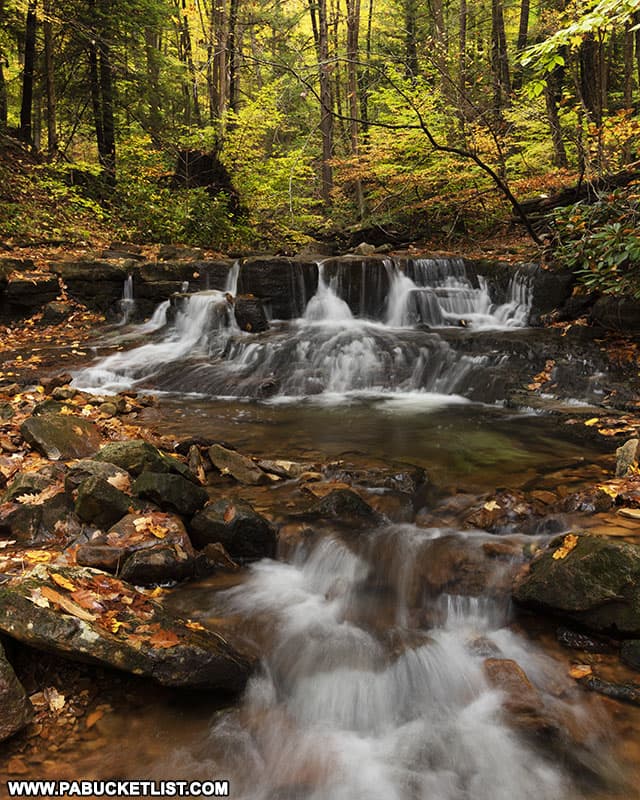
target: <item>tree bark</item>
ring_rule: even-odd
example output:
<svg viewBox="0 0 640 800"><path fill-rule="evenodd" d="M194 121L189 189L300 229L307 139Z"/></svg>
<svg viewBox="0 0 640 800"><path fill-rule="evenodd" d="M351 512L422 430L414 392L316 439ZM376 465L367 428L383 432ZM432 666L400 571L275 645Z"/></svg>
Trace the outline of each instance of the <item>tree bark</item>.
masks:
<svg viewBox="0 0 640 800"><path fill-rule="evenodd" d="M568 162L564 144L558 111L558 103L562 95L562 87L564 75L564 67L556 67L548 77L545 92L545 97L547 114L551 135L554 157L553 161L556 166L563 168L567 168Z"/></svg>
<svg viewBox="0 0 640 800"><path fill-rule="evenodd" d="M630 24L627 24L624 33L624 88L623 92L624 102L625 109L632 109L633 105L633 71L634 39Z"/></svg>
<svg viewBox="0 0 640 800"><path fill-rule="evenodd" d="M360 10L360 0L347 0L347 81L350 117L349 127L351 155L356 161L359 156L359 91L358 70L359 48ZM359 178L355 180L355 193L360 219L364 217L364 199L361 182Z"/></svg>
<svg viewBox="0 0 640 800"><path fill-rule="evenodd" d="M506 38L502 0L492 0L491 60L494 100L494 113L497 120L501 119L504 107L508 105L511 91L508 57L506 46Z"/></svg>
<svg viewBox="0 0 640 800"><path fill-rule="evenodd" d="M417 48L417 5L416 0L404 0L404 25L405 29L404 33L405 43L405 77L410 81L415 82L419 72Z"/></svg>
<svg viewBox="0 0 640 800"><path fill-rule="evenodd" d="M530 0L521 0L520 11L518 35L516 48L519 60L528 43L528 35L530 11ZM518 59L513 81L513 90L517 91L522 87L523 77L523 67Z"/></svg>
<svg viewBox="0 0 640 800"><path fill-rule="evenodd" d="M238 64L238 41L237 32L238 0L230 0L229 9L229 22L226 45L226 49L228 64L229 86L229 106L231 110L236 111L238 107L239 93Z"/></svg>
<svg viewBox="0 0 640 800"><path fill-rule="evenodd" d="M99 45L99 69L101 104L102 118L103 150L100 154L100 160L105 172L105 176L108 184L115 185L116 177L116 155L114 110L113 77L110 47L107 40L104 36Z"/></svg>
<svg viewBox="0 0 640 800"><path fill-rule="evenodd" d="M333 185L333 172L331 162L333 155L333 104L331 86L329 59L329 31L327 9L327 0L318 0L317 6L318 20L318 51L320 95L320 129L322 141L322 186L321 191L323 199L326 205L330 204Z"/></svg>
<svg viewBox="0 0 640 800"><path fill-rule="evenodd" d="M34 79L36 44L37 20L36 14L37 0L29 0L25 29L25 39L24 62L22 86L22 98L21 103L19 136L20 140L31 145L33 139L32 118Z"/></svg>
<svg viewBox="0 0 640 800"><path fill-rule="evenodd" d="M43 23L44 45L44 53L46 84L47 128L47 146L49 158L54 158L58 151L57 120L57 104L55 80L53 45L53 34L51 16L51 0L44 0L44 18Z"/></svg>
<svg viewBox="0 0 640 800"><path fill-rule="evenodd" d="M145 55L148 84L148 103L149 125L150 130L153 136L158 136L161 131L161 106L159 82L160 76L159 45L159 37L152 27L145 27L144 35L145 39Z"/></svg>

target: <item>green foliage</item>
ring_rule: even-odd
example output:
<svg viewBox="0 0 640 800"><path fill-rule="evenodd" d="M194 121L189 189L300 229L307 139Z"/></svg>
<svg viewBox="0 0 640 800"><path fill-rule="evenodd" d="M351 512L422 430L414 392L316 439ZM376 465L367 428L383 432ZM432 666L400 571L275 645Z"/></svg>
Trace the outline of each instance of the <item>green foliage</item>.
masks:
<svg viewBox="0 0 640 800"><path fill-rule="evenodd" d="M580 203L557 210L555 217L556 244L554 254L558 263L573 270L582 284L591 290L614 295L625 295L640 299L640 237L638 233L640 222L640 195L634 190L603 194L592 204Z"/></svg>

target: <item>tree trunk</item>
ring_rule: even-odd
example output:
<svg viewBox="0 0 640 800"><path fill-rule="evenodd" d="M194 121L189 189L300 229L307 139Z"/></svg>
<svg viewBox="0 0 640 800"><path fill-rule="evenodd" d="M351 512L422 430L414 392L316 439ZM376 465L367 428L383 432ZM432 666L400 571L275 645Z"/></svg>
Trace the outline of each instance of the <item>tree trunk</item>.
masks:
<svg viewBox="0 0 640 800"><path fill-rule="evenodd" d="M8 107L6 81L4 74L4 67L7 66L4 52L0 41L0 134L6 131L8 123ZM4 26L6 23L4 5L4 0L0 0L0 24Z"/></svg>
<svg viewBox="0 0 640 800"><path fill-rule="evenodd" d="M447 74L448 49L447 36L444 13L443 0L430 0L433 19L433 35L434 51L433 62L437 71L437 84L441 89L445 96L450 95L446 78Z"/></svg>
<svg viewBox="0 0 640 800"><path fill-rule="evenodd" d="M600 127L602 120L602 100L601 72L598 55L598 45L594 38L593 34L588 34L584 38L579 50L580 78L580 93L586 111L590 119L596 126Z"/></svg>
<svg viewBox="0 0 640 800"><path fill-rule="evenodd" d="M556 166L563 168L567 168L568 162L565 148L562 136L562 131L558 111L558 103L562 95L562 87L564 75L564 67L556 67L548 77L547 84L545 91L545 97L547 114L551 135L554 157L553 161Z"/></svg>
<svg viewBox="0 0 640 800"><path fill-rule="evenodd" d="M633 106L633 70L634 39L630 24L626 24L624 33L624 107L631 110Z"/></svg>
<svg viewBox="0 0 640 800"><path fill-rule="evenodd" d="M468 13L467 0L460 0L459 23L458 50L458 100L457 104L460 127L461 132L464 136L466 117L465 111L467 104L466 98L467 82L467 37Z"/></svg>
<svg viewBox="0 0 640 800"><path fill-rule="evenodd" d="M229 22L226 46L226 50L228 62L229 88L229 106L231 110L237 111L239 95L238 64L238 47L237 30L238 0L230 0L229 11Z"/></svg>
<svg viewBox="0 0 640 800"><path fill-rule="evenodd" d="M497 120L501 120L503 108L508 104L511 91L505 29L502 0L492 0L491 58L494 98L494 113Z"/></svg>
<svg viewBox="0 0 640 800"><path fill-rule="evenodd" d="M349 126L351 154L356 161L359 156L359 94L358 69L359 47L360 9L360 0L347 0L347 79L350 122ZM360 218L364 218L364 200L361 181L358 177L355 182L356 199Z"/></svg>
<svg viewBox="0 0 640 800"><path fill-rule="evenodd" d="M191 124L191 115L199 127L202 123L199 100L197 73L193 59L193 51L187 9L186 0L180 0L180 4L179 11L180 15L179 34L180 52L181 58L186 67L189 78L189 80L185 88L185 102L186 108L187 124Z"/></svg>
<svg viewBox="0 0 640 800"><path fill-rule="evenodd" d="M419 72L417 48L417 5L416 0L404 0L405 54L405 77L410 81L415 82Z"/></svg>
<svg viewBox="0 0 640 800"><path fill-rule="evenodd" d="M530 0L521 0L519 24L517 43L518 62L515 71L513 82L513 90L518 90L522 87L523 75L523 70L520 59L528 43L528 34L530 11Z"/></svg>
<svg viewBox="0 0 640 800"><path fill-rule="evenodd" d="M150 27L145 27L144 35L145 37L145 53L148 87L149 128L154 137L160 134L162 125L161 118L161 105L159 84L160 74L159 48L158 35L154 29Z"/></svg>
<svg viewBox="0 0 640 800"><path fill-rule="evenodd" d="M32 124L33 91L35 60L37 23L36 12L37 0L29 0L25 29L25 39L24 62L22 89L22 99L21 103L19 136L20 140L31 145L33 136Z"/></svg>
<svg viewBox="0 0 640 800"><path fill-rule="evenodd" d="M101 163L104 169L108 185L115 185L116 175L116 156L114 111L113 78L110 49L107 39L103 36L99 48L99 70L101 105L102 119L103 151L99 154Z"/></svg>
<svg viewBox="0 0 640 800"><path fill-rule="evenodd" d="M98 47L96 39L94 38L90 41L88 54L89 58L89 69L90 89L98 153L100 158L104 150L103 118L102 113L102 104L98 63ZM90 2L90 6L93 7L93 2Z"/></svg>
<svg viewBox="0 0 640 800"><path fill-rule="evenodd" d="M369 0L368 7L367 26L365 50L365 60L366 66L361 75L360 100L360 104L361 108L360 113L362 121L362 138L366 142L368 138L368 116L369 112L368 103L368 96L370 81L371 48L372 44L372 24L374 4L374 0Z"/></svg>
<svg viewBox="0 0 640 800"><path fill-rule="evenodd" d="M46 84L47 128L47 146L49 158L54 158L58 151L57 121L56 117L57 105L54 64L53 45L53 35L51 17L51 0L44 0L44 19L43 23L44 45L44 53Z"/></svg>
<svg viewBox="0 0 640 800"><path fill-rule="evenodd" d="M322 197L326 205L330 204L333 185L333 174L331 162L333 155L333 106L329 63L329 31L327 11L327 0L318 0L317 8L318 18L318 47L320 98L320 129L322 141Z"/></svg>

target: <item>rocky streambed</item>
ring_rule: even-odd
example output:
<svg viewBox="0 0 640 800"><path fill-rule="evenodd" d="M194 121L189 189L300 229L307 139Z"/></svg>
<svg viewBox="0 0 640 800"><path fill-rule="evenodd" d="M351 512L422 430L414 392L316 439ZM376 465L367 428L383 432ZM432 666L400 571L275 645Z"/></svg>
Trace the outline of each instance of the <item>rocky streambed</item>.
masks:
<svg viewBox="0 0 640 800"><path fill-rule="evenodd" d="M173 299L174 317L159 327L123 326L95 340L98 354L113 351L119 361L91 363L89 338L59 341L34 362L16 347L0 384L0 603L3 776L230 779L233 796L248 798L429 797L515 800L633 797L638 778L640 717L639 645L640 491L630 361L611 362L597 330L580 325L536 332L520 322L532 299L508 300L508 280L492 288L447 263L442 285L412 264L394 271L380 261L373 271L378 294L360 280L370 267L309 263L291 323L253 309L251 327L227 323L238 302L220 292L195 301L182 290ZM256 269L252 294L260 309L279 298L272 264ZM133 384L116 394L85 386L96 370ZM169 365L165 363L198 320L207 331ZM251 394L269 378L259 372L260 358L273 366L273 392ZM443 323L465 302L468 325ZM232 383L244 390L233 398L207 389ZM415 310L440 316L436 326L417 321ZM63 375L56 351L77 374ZM164 381L171 394L148 395ZM161 265L178 289L173 267ZM291 277L291 259L277 268ZM421 372L406 370L421 358Z"/></svg>

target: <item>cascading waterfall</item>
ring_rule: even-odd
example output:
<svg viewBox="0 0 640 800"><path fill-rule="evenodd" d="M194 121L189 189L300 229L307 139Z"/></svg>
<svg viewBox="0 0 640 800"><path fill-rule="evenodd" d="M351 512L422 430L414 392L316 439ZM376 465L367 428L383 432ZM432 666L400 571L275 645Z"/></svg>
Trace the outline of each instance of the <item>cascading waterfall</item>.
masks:
<svg viewBox="0 0 640 800"><path fill-rule="evenodd" d="M563 700L541 694L542 701L573 725L593 726L594 720L578 718L569 701L577 691L555 662L507 628L508 611L504 601L481 597L443 595L420 603L412 611L438 611L437 619L430 628L410 622L407 610L408 585L415 581L432 544L451 532L403 526L374 532L374 540L391 539L401 570L376 562L366 548L360 552L328 534L309 552L300 549L290 564L264 560L253 567L246 583L228 593L225 607L214 598L213 616L229 610L241 616L269 618L271 635L260 646L265 654L263 672L251 680L240 709L213 720L206 747L209 752L224 752L226 774L240 800L273 800L294 797L298 800L432 800L576 800L580 795L560 768L532 748L509 726L502 710L502 695L488 686L482 666L489 647L497 658L515 658L536 679L553 677L566 695ZM374 585L387 584L384 603L396 604L395 623L375 625L377 601L371 591L372 572ZM601 759L595 748L579 757L595 771ZM194 755L179 750L168 770ZM475 546L476 534L461 535L461 547ZM204 769L201 759L190 768Z"/></svg>
<svg viewBox="0 0 640 800"><path fill-rule="evenodd" d="M130 273L124 281L122 300L120 302L120 308L122 316L120 323L122 325L126 325L131 319L135 311L135 305L133 281L133 277Z"/></svg>
<svg viewBox="0 0 640 800"><path fill-rule="evenodd" d="M153 390L191 392L207 396L237 396L289 399L316 396L328 401L350 396L370 397L411 396L429 403L460 400L482 385L482 369L492 364L486 355L462 355L434 329L444 330L463 321L470 327L508 329L525 325L532 298L529 286L518 273L513 277L505 303L493 303L487 282L479 276L474 284L467 275L463 259L422 259L409 262L404 270L389 258L367 270L364 263L356 270L347 262L332 265L333 275L327 276L328 262L319 262L317 289L297 321L275 323L270 331L256 336L240 332L235 324L230 298L238 292L239 261L229 271L224 291L198 292L175 299L177 310L173 324L166 328L168 306L162 303L150 321L135 332L150 335L164 327L162 338L127 352L112 355L75 376L77 387L102 392L119 391L133 386ZM349 303L359 307L357 315ZM357 289L350 282L358 278Z"/></svg>

